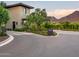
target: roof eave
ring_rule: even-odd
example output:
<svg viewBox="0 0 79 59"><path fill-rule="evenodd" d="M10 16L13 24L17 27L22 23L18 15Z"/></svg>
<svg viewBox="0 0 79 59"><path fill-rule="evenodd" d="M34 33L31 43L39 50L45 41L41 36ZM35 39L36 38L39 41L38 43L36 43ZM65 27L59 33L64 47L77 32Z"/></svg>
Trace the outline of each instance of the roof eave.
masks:
<svg viewBox="0 0 79 59"><path fill-rule="evenodd" d="M31 9L35 8L34 7L21 3L17 3L19 4L7 5L6 8L10 8L20 6Z"/></svg>

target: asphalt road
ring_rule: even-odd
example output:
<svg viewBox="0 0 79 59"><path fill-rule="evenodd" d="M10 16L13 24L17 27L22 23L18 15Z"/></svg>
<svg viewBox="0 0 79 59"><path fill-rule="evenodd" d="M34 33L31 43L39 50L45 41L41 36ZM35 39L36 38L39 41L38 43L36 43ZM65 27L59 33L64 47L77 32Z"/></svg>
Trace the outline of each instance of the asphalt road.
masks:
<svg viewBox="0 0 79 59"><path fill-rule="evenodd" d="M13 35L15 38L13 41L6 45L2 47L0 47L0 57L79 57L79 32L70 32L58 31L56 32L61 33L59 35L55 37L51 37L49 36L47 37L39 35L29 34L31 35L26 34L20 35L14 35L16 34Z"/></svg>

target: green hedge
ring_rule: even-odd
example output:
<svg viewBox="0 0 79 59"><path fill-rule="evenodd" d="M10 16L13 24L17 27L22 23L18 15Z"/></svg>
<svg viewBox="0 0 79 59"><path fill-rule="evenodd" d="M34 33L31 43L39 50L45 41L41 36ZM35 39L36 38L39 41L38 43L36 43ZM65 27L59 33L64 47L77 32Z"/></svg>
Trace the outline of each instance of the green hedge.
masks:
<svg viewBox="0 0 79 59"><path fill-rule="evenodd" d="M72 23L68 22L64 22L62 23L56 23L53 25L53 29L62 30L70 30L75 31L79 31L79 23Z"/></svg>

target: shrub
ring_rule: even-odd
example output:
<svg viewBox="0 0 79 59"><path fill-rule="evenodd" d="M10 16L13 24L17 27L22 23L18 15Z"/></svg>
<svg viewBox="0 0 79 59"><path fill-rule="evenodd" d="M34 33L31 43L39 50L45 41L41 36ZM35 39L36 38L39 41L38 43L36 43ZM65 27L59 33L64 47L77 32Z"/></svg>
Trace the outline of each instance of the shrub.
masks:
<svg viewBox="0 0 79 59"><path fill-rule="evenodd" d="M44 21L41 25L40 23L40 28L41 32L43 30L45 30L46 32L47 28L45 28L45 23Z"/></svg>
<svg viewBox="0 0 79 59"><path fill-rule="evenodd" d="M53 28L53 24L50 22L45 22L44 27L47 29L52 29Z"/></svg>
<svg viewBox="0 0 79 59"><path fill-rule="evenodd" d="M25 31L25 28L17 28L13 31L21 31L19 32Z"/></svg>
<svg viewBox="0 0 79 59"><path fill-rule="evenodd" d="M29 30L31 30L33 32L38 30L38 27L36 23L31 23L29 26Z"/></svg>

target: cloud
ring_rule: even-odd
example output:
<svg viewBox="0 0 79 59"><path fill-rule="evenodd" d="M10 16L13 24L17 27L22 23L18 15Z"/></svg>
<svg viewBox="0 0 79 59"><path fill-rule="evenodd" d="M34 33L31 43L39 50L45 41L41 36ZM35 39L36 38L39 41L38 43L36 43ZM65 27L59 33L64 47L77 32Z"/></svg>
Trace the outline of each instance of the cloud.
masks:
<svg viewBox="0 0 79 59"><path fill-rule="evenodd" d="M56 18L60 18L70 14L77 10L79 10L79 9L57 9L55 10L49 11L47 12L48 16L55 16Z"/></svg>

